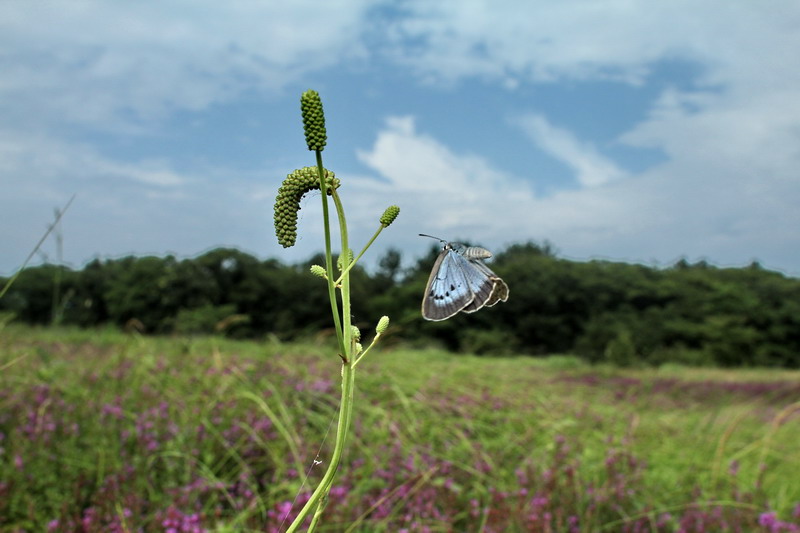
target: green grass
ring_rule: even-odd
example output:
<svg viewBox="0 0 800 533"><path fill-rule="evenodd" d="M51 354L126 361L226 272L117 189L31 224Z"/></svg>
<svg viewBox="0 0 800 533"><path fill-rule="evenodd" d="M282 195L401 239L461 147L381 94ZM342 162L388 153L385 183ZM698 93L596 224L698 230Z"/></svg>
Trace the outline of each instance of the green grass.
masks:
<svg viewBox="0 0 800 533"><path fill-rule="evenodd" d="M399 348L371 353L358 367L353 432L323 520L322 531L530 531L644 531L759 530L774 510L780 532L799 524L800 482L800 373L791 371L670 368L625 370L588 366L567 354L541 359L518 357L492 358ZM325 468L319 466L302 482L317 453L324 463L334 438L340 364L334 348L324 343L239 342L215 338L144 337L107 330L36 329L11 325L0 331L0 531L65 531L280 531L283 515L297 495L295 514Z"/></svg>

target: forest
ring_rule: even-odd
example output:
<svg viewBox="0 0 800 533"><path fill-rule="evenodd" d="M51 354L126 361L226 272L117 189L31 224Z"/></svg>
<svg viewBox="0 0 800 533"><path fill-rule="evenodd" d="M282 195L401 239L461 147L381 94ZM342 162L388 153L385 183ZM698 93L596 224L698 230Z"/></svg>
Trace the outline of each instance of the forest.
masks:
<svg viewBox="0 0 800 533"><path fill-rule="evenodd" d="M387 342L412 347L438 346L453 351L487 355L532 355L573 354L593 363L608 363L620 366L657 366L669 363L691 366L800 368L800 280L752 264L742 268L718 268L705 262L691 263L682 260L667 268L597 260L582 262L558 258L550 245L530 242L512 245L494 256L491 266L510 286L509 302L472 314L463 314L435 324L421 319L419 308L428 274L438 252L437 246L409 268L402 268L402 254L390 248L372 273L358 267L352 272L353 322L367 332L381 315L391 316L392 324ZM263 338L269 334L286 341L331 333L330 310L325 282L309 273L312 264L324 264L321 253L300 264L287 265L275 259L261 260L236 249L218 248L193 258L144 256L91 261L79 271L47 263L23 271L0 302L0 312L8 319L39 325L71 325L86 328L113 326L151 334L215 334L238 338Z"/></svg>

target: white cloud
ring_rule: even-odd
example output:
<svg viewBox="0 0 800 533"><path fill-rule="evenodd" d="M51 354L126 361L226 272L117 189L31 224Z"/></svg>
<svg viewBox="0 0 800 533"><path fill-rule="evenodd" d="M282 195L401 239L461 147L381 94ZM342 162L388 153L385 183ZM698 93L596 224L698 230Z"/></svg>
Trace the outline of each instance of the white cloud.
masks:
<svg viewBox="0 0 800 533"><path fill-rule="evenodd" d="M797 165L800 142L800 55L791 52L800 49L800 11L792 0L773 2L767 10L761 4L715 0L699 3L688 0L671 0L636 3L607 0L588 3L577 0L558 2L475 1L467 3L451 0L433 3L418 0L407 3L409 16L401 21L393 34L399 59L430 79L454 83L470 77L482 77L506 87L510 78L531 82L612 79L634 84L647 83L647 76L659 62L675 60L697 66L697 75L683 88L667 87L641 123L619 138L623 143L660 149L679 164L694 162L698 174L716 173L715 164L736 161L756 171L792 176ZM538 119L526 119L526 130L544 150L573 164L585 184L598 178L585 173L600 161L588 151ZM589 163L569 154L577 149ZM607 168L612 176L619 170Z"/></svg>
<svg viewBox="0 0 800 533"><path fill-rule="evenodd" d="M53 209L77 192L76 201L64 219L67 261L76 266L95 254L156 253L195 253L210 246L246 240L261 250L271 233L269 207L253 199L257 192L242 170L204 168L196 175L188 174L166 156L154 160L110 156L107 141L121 141L125 147L136 143L136 134L162 136L161 123L181 111L201 111L216 104L231 102L246 92L273 96L310 73L366 54L361 42L368 1L357 0L219 3L175 0L150 4L77 0L68 2L0 2L0 170L4 184L0 241L10 245L3 253L2 272L16 267L39 236ZM91 131L106 138L93 140Z"/></svg>
<svg viewBox="0 0 800 533"><path fill-rule="evenodd" d="M253 234L253 225L258 225L259 244L268 238L269 217L263 201L254 198L250 177L206 167L201 174L193 175L172 167L168 161L121 161L102 156L89 145L59 141L43 136L22 135L0 135L0 160L4 179L0 241L4 244L0 272L9 273L18 266L43 233L55 208L61 208L74 193L76 199L62 220L66 263L78 267L94 256L175 252L183 255L196 253L214 245L223 245ZM45 251L53 246L47 241Z"/></svg>
<svg viewBox="0 0 800 533"><path fill-rule="evenodd" d="M488 246L528 238L549 239L570 256L668 260L684 255L740 264L755 256L768 265L798 264L800 213L800 53L799 11L795 0L776 0L768 9L756 2L661 0L640 3L616 0L550 2L409 0L394 18L377 18L379 2L342 0L331 2L202 2L116 3L78 0L67 2L0 2L0 173L14 182L4 186L3 215L13 222L28 220L34 207L43 221L75 191L79 195L64 224L82 216L81 233L95 239L83 244L85 252L165 251L147 238L169 234L166 248L187 252L207 247L206 234L271 252L271 216L263 201L273 195L242 180L233 188L229 170L209 168L194 176L169 160L117 160L100 147L76 142L88 131L156 131L158 120L182 110L201 110L251 91L274 94L292 83L325 80L325 70L392 57L401 76L407 67L424 79L458 88L474 79L519 98L506 111L515 115L536 105L537 84L609 80L643 87L660 61L696 65L696 76L664 89L645 117L610 142L659 149L668 160L638 175L603 156L594 145L560 126L557 112L534 113L517 120L535 145L571 168L582 188L539 198L530 187L530 176L510 176L484 154L466 153L416 129L413 117L391 118L372 146L357 157L383 179L342 175L356 242L366 240L386 204L397 203L404 211L391 229L409 251L425 246L411 240L418 231L449 238L469 238ZM306 237L286 259L299 259L320 248L317 238ZM28 226L5 225L4 242L28 237ZM302 211L301 225L312 226L320 217L316 208Z"/></svg>
<svg viewBox="0 0 800 533"><path fill-rule="evenodd" d="M772 2L767 10L762 4L721 0L698 3L686 0L637 3L614 1L514 2L445 0L436 3L414 0L406 4L408 15L394 30L394 57L430 80L454 85L474 77L520 93L508 79L519 80L523 87L532 83L585 82L606 79L641 86L662 61L696 65L696 75L664 90L642 121L610 142L658 149L668 160L641 174L618 180L627 174L590 146L535 115L520 120L526 132L541 148L570 166L586 190L560 192L549 198L532 200L523 219L574 256L606 255L637 260L708 256L722 262L741 263L757 256L768 265L797 264L800 193L800 56L800 34L797 30L800 14L795 1Z"/></svg>
<svg viewBox="0 0 800 533"><path fill-rule="evenodd" d="M412 0L404 4L406 16L393 28L391 35L397 45L390 52L433 79L451 81L470 76L501 79L511 76L530 81L552 81L565 78L580 79L613 79L641 84L655 61L670 59L688 60L709 68L707 83L726 82L734 77L751 83L771 85L777 73L800 61L790 50L796 50L800 40L796 28L798 14L795 1L787 0L773 2L767 10L761 4L713 0L699 3L688 0L657 0L641 3L613 0L584 1L580 0L519 2L514 0L444 0L434 3L423 0ZM755 69L768 76L762 81L755 81L749 76ZM800 76L795 69L782 77L784 81ZM774 54L763 55L765 50Z"/></svg>
<svg viewBox="0 0 800 533"><path fill-rule="evenodd" d="M578 190L561 191L548 197L537 197L522 178L502 173L478 155L458 154L432 137L416 132L411 117L390 119L370 150L359 152L359 157L385 180L345 180L353 187L342 194L356 196L356 205L373 205L379 213L379 202L398 203L403 210L395 228L401 245L407 249L420 248L410 240L415 233L426 232L446 239L467 238L489 247L532 238L554 242L566 255L578 258L602 257L667 264L685 255L693 260L707 256L725 264L744 264L757 257L768 266L790 263L796 249L800 248L800 210L796 209L797 189L793 183L767 176L753 176L748 168L728 168L729 172L702 176L695 175L692 167L684 168L672 161L629 179L600 183Z"/></svg>
<svg viewBox="0 0 800 533"><path fill-rule="evenodd" d="M111 184L120 185L126 182L161 188L179 186L189 184L192 179L175 171L167 161L151 160L131 162L120 162L99 154L93 146L85 143L72 143L43 135L20 133L14 135L0 131L0 162L3 166L0 171L13 176L28 176L28 180L21 180L21 183L35 183L36 188L41 187L48 191L48 186L60 188L75 186L94 180L101 180Z"/></svg>
<svg viewBox="0 0 800 533"><path fill-rule="evenodd" d="M626 177L627 173L618 167L614 162L600 154L592 145L580 141L570 132L552 125L544 116L537 114L528 114L515 121L538 147L561 161L573 170L580 184L587 187L600 185L618 179Z"/></svg>
<svg viewBox="0 0 800 533"><path fill-rule="evenodd" d="M358 159L380 174L386 181L360 180L353 187L378 193L389 202L410 206L412 213L409 218L418 224L418 229L412 229L410 234L437 231L454 239L454 232L466 232L477 237L488 236L486 218L505 210L514 198L533 194L524 186L515 186L510 177L492 168L483 158L468 154L458 154L428 135L416 133L413 117L394 117L387 120L387 127L378 134L375 144L369 151L358 151Z"/></svg>
<svg viewBox="0 0 800 533"><path fill-rule="evenodd" d="M167 163L162 161L147 161L135 164L125 164L96 157L92 161L94 167L93 172L111 177L119 177L136 181L149 185L153 185L163 188L184 185L190 182L188 178L166 167Z"/></svg>
<svg viewBox="0 0 800 533"><path fill-rule="evenodd" d="M215 103L227 101L245 91L277 90L307 73L365 54L360 40L367 2L358 0L274 2L213 2L169 1L153 3L107 2L79 0L62 3L38 2L0 2L0 38L6 51L0 58L0 108L7 117L16 117L20 125L64 120L104 127L131 128L141 121L163 116L177 110L198 110Z"/></svg>

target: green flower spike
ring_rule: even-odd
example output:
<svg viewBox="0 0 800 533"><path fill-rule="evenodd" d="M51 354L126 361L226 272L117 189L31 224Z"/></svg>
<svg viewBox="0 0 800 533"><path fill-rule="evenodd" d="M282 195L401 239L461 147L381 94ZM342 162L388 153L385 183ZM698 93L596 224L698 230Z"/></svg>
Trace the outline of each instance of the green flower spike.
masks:
<svg viewBox="0 0 800 533"><path fill-rule="evenodd" d="M304 167L289 174L283 182L278 191L274 208L274 221L276 234L279 244L286 248L293 246L296 242L298 213L301 199L307 192L320 188L316 167ZM329 195L333 190L338 188L340 184L334 173L325 169L326 181Z"/></svg>
<svg viewBox="0 0 800 533"><path fill-rule="evenodd" d="M322 151L325 147L327 138L323 108L319 93L313 90L306 90L301 97L301 112L307 146L310 151Z"/></svg>
<svg viewBox="0 0 800 533"><path fill-rule="evenodd" d="M318 265L315 264L310 267L310 272L314 275L324 279L327 279L327 275L325 270L322 266Z"/></svg>
<svg viewBox="0 0 800 533"><path fill-rule="evenodd" d="M390 321L390 320L388 316L382 316L377 325L376 329L376 333L380 335L384 333L388 328Z"/></svg>
<svg viewBox="0 0 800 533"><path fill-rule="evenodd" d="M399 206L393 205L388 207L380 218L380 222L383 227L387 227L398 217L400 210Z"/></svg>

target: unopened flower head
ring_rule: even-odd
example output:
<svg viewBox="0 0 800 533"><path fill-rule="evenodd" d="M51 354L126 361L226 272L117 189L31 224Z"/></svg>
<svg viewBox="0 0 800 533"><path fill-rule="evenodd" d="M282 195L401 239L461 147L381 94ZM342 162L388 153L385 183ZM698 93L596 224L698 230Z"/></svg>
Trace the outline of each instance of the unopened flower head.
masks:
<svg viewBox="0 0 800 533"><path fill-rule="evenodd" d="M398 217L400 210L399 206L393 205L388 207L380 218L380 222L383 227L387 227Z"/></svg>
<svg viewBox="0 0 800 533"><path fill-rule="evenodd" d="M325 270L322 266L314 264L315 265L311 265L310 270L313 275L323 278L323 279L327 277L327 275Z"/></svg>
<svg viewBox="0 0 800 533"><path fill-rule="evenodd" d="M387 316L382 316L377 325L376 330L377 333L380 334L384 333L388 328L390 321L389 317Z"/></svg>

